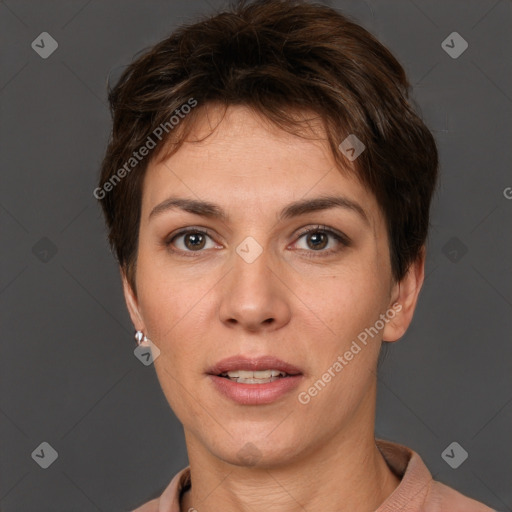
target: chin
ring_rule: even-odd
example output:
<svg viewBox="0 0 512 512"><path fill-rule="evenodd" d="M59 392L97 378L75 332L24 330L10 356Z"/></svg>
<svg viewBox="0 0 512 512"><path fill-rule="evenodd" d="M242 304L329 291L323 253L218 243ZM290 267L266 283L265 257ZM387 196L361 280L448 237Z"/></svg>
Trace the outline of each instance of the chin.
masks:
<svg viewBox="0 0 512 512"><path fill-rule="evenodd" d="M300 452L299 440L291 436L283 436L279 438L269 438L270 430L259 436L255 435L234 438L230 438L230 447L223 446L220 450L213 449L212 452L215 456L224 461L235 466L268 469L282 465L291 460Z"/></svg>

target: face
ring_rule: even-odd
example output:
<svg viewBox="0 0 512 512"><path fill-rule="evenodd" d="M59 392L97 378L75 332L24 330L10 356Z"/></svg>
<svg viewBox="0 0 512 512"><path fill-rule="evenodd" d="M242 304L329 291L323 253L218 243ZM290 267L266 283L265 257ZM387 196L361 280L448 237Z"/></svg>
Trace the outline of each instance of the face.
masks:
<svg viewBox="0 0 512 512"><path fill-rule="evenodd" d="M325 140L308 140L281 131L243 107L230 107L215 131L203 141L186 143L166 161L150 163L144 182L136 275L137 297L124 280L125 294L133 323L162 351L154 364L164 395L185 429L187 444L211 457L236 464L253 463L269 467L299 459L342 436L355 435L362 429L374 428L375 374L381 339L392 341L400 337L409 324L422 277L422 265L418 263L400 284L392 279L385 220L373 195L357 179L337 167ZM195 127L194 138L210 134L220 112L213 108ZM239 369L285 371L286 377L265 373L232 373L230 379L218 374Z"/></svg>

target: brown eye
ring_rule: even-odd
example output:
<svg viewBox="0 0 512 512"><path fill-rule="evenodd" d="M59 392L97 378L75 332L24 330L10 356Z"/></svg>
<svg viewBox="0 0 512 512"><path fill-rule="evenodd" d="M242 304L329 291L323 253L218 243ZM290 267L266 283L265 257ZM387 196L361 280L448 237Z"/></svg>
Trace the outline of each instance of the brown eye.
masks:
<svg viewBox="0 0 512 512"><path fill-rule="evenodd" d="M184 235L184 243L187 248L191 250L200 250L205 246L206 240L205 236L201 233L195 232L196 233L191 233Z"/></svg>
<svg viewBox="0 0 512 512"><path fill-rule="evenodd" d="M184 253L198 252L202 252L203 249L215 248L216 246L209 234L200 230L194 229L187 229L189 230L182 231L171 238L166 244L170 249L174 250L173 248Z"/></svg>
<svg viewBox="0 0 512 512"><path fill-rule="evenodd" d="M351 240L344 234L322 226L316 226L316 227L306 229L300 233L298 240L296 243L296 248L306 251L305 255L319 252L318 256L331 254L341 250L345 247L351 247Z"/></svg>
<svg viewBox="0 0 512 512"><path fill-rule="evenodd" d="M322 232L315 232L306 235L306 239L308 247L314 250L324 249L328 243L328 237L326 233Z"/></svg>

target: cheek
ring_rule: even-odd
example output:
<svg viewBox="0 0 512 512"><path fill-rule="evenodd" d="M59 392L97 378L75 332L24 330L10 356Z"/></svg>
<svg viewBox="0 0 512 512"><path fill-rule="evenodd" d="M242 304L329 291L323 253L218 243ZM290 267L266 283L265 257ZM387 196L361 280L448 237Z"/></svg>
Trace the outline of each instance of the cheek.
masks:
<svg viewBox="0 0 512 512"><path fill-rule="evenodd" d="M384 275L379 276L369 264L361 268L354 266L334 275L318 277L306 277L295 283L295 294L313 314L312 319L316 318L320 328L324 330L326 335L331 339L335 336L339 339L347 341L357 335L360 331L373 324L378 317L386 301L387 289L383 280Z"/></svg>
<svg viewBox="0 0 512 512"><path fill-rule="evenodd" d="M200 279L188 270L184 271L180 268L169 264L160 250L154 254L149 251L140 250L137 266L137 286L140 309L148 330L157 341L164 342L188 315L195 314L196 310L201 307L201 298L211 286L206 279Z"/></svg>
<svg viewBox="0 0 512 512"><path fill-rule="evenodd" d="M204 327L205 301L205 285L190 278L185 279L177 272L146 265L143 258L139 267L140 275L139 303L144 322L150 338L160 350L160 356L155 360L154 365L159 382L169 404L177 416L183 421L195 414L200 415L201 411L195 408L195 400L191 400L190 391L201 376L202 367L198 362L204 354Z"/></svg>
<svg viewBox="0 0 512 512"><path fill-rule="evenodd" d="M216 279L211 275L195 275L188 270L184 272L169 265L158 265L152 264L157 258L141 255L137 269L139 306L149 337L160 349L161 354L154 364L162 383L169 381L169 385L173 386L173 376L179 377L181 381L197 378L203 368L198 366L198 362L204 357L206 335L212 327L214 319L212 301ZM198 370L192 375L190 369Z"/></svg>
<svg viewBox="0 0 512 512"><path fill-rule="evenodd" d="M319 379L329 383L311 402L313 408L319 416L324 410L332 410L332 417L325 422L332 427L344 418L350 417L366 395L373 381L381 344L380 339L381 334L370 336L366 330L374 326L383 310L385 300L385 286L378 282L376 274L355 272L350 275L338 276L324 279L323 285L312 295L311 286L303 286L308 295L304 301L316 315L309 314L317 329L313 325L309 325L309 360L313 362L314 373L306 391L315 393L315 384Z"/></svg>

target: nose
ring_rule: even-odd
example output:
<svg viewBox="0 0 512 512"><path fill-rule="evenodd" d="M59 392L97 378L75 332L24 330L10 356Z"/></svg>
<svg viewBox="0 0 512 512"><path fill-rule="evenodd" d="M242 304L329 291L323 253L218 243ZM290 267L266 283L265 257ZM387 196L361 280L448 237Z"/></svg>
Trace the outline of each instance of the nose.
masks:
<svg viewBox="0 0 512 512"><path fill-rule="evenodd" d="M228 274L223 282L222 294L219 312L220 320L229 327L237 327L243 330L254 332L262 330L270 331L279 329L289 322L291 315L289 290L283 283L282 276L278 276L267 251L265 249L256 260L249 263L237 254L233 255L233 269Z"/></svg>

